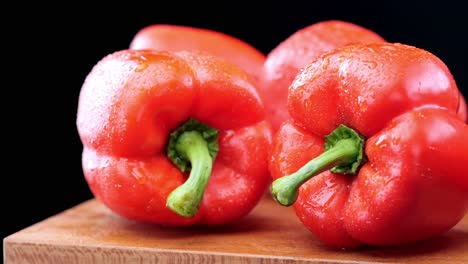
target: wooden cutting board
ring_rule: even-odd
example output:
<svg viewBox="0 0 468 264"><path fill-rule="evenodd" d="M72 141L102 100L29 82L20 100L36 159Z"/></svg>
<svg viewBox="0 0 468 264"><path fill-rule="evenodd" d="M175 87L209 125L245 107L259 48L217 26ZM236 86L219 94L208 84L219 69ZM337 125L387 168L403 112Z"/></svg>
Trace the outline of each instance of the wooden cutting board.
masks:
<svg viewBox="0 0 468 264"><path fill-rule="evenodd" d="M14 264L21 263L139 263L296 263L468 263L468 216L450 231L445 234L427 241L411 245L385 248L368 247L357 250L343 250L327 247L315 238L299 221L290 207L282 207L275 204L271 199L265 198L247 217L236 223L225 227L209 228L204 227L170 228L139 223L121 218L110 211L96 200L90 200L11 235L4 239L4 263Z"/></svg>

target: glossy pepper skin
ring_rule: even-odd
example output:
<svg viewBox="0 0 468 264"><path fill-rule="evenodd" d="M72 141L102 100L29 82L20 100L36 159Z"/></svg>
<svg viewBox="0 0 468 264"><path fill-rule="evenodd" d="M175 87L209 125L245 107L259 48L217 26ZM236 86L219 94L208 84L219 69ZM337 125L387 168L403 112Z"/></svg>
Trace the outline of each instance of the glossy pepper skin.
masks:
<svg viewBox="0 0 468 264"><path fill-rule="evenodd" d="M110 54L96 64L86 78L80 93L77 116L77 128L83 145L82 162L84 175L93 194L113 211L127 218L170 226L196 225L218 225L232 222L249 213L264 194L270 180L267 165L267 153L271 140L270 129L265 117L263 104L245 72L236 66L214 56L192 52L169 53L146 50L124 50ZM169 148L174 134L193 119L201 123L195 126L209 126L219 134L200 132L198 136L215 138L217 154L211 155L212 146L206 142L192 154L188 152L187 157L202 155L208 159L206 144L213 160L210 164L192 165L192 171L181 172L181 166L168 158L169 150L178 150L179 139L174 149ZM178 199L177 203L183 204L186 197L179 197L173 201L167 198L185 183L194 170L208 172L203 180L207 181L207 187L196 183L196 187L204 190L187 194L203 194L201 203L192 207L194 215L183 215L167 206ZM185 190L192 192L189 185ZM185 163L182 167L191 167Z"/></svg>
<svg viewBox="0 0 468 264"><path fill-rule="evenodd" d="M221 57L240 67L251 76L257 82L265 60L265 55L250 44L233 36L220 32L208 29L180 25L160 24L155 24L143 28L134 36L130 44L130 49L152 49L164 51L174 51L193 50L205 52Z"/></svg>
<svg viewBox="0 0 468 264"><path fill-rule="evenodd" d="M301 69L308 63L323 53L339 47L357 43L385 42L383 38L371 30L349 22L337 20L329 20L316 23L301 29L296 32L283 41L268 54L263 68L262 79L259 87L265 102L268 119L272 125L274 132L278 129L282 122L289 118L287 107L287 94L289 86Z"/></svg>
<svg viewBox="0 0 468 264"><path fill-rule="evenodd" d="M459 97L453 77L444 63L434 55L422 49L402 44L377 43L373 44L347 46L324 54L305 68L296 78L289 91L288 106L292 121L284 124L274 138L270 167L271 174L274 179L271 190L274 198L284 205L293 205L297 215L307 228L326 244L338 247L356 247L363 244L378 245L395 245L414 242L438 235L450 229L464 216L468 207L468 174L464 167L468 160L468 127L456 114ZM334 142L335 146L352 138L347 135L336 141L336 128L342 125L351 128L358 134L361 141L351 140L350 149L330 147L329 142ZM348 154L330 158L334 151ZM298 176L303 177L295 188L291 188L297 181ZM346 166L354 166L355 171L347 170Z"/></svg>

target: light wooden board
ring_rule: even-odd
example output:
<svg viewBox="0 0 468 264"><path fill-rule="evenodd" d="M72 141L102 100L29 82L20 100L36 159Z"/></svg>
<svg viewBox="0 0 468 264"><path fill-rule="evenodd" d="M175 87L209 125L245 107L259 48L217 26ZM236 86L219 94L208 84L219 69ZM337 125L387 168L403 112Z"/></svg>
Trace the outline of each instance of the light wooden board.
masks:
<svg viewBox="0 0 468 264"><path fill-rule="evenodd" d="M386 248L378 248L368 247L357 250L343 250L327 247L315 238L299 221L291 208L281 207L266 197L247 217L236 223L225 227L209 228L204 227L171 228L139 223L121 218L110 211L96 200L90 200L11 235L3 240L5 263L13 264L22 263L110 263L114 264L127 263L347 263L468 263L468 217L444 235L417 244Z"/></svg>

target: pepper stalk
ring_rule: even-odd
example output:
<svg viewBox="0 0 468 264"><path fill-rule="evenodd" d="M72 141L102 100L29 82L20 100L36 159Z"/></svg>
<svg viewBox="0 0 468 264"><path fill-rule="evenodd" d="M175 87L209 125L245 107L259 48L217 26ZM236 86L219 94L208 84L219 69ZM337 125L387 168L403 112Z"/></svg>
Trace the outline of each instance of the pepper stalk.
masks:
<svg viewBox="0 0 468 264"><path fill-rule="evenodd" d="M364 145L365 141L363 137L354 130L344 125L341 125L325 137L325 151L320 155L307 163L297 171L289 175L279 178L272 183L271 189L271 193L274 199L280 204L286 206L292 205L297 199L299 192L299 187L312 177L319 174L324 171L329 170L334 173L347 174L356 174L363 161L364 153Z"/></svg>
<svg viewBox="0 0 468 264"><path fill-rule="evenodd" d="M171 133L169 143L167 149L168 157L182 172L191 171L187 180L170 193L166 201L166 206L171 210L181 216L186 217L192 217L197 214L201 202L212 170L213 163L219 149L218 144L218 137L219 131L194 119L190 119L180 127Z"/></svg>

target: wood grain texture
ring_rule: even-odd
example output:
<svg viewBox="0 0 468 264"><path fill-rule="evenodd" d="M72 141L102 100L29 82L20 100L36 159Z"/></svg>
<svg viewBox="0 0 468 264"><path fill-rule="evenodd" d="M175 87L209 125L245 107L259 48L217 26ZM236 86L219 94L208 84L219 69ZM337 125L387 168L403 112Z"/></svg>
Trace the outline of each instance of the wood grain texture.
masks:
<svg viewBox="0 0 468 264"><path fill-rule="evenodd" d="M238 222L228 226L212 228L202 227L172 228L140 223L124 219L108 210L98 200L90 200L11 235L5 238L3 242L5 263L11 264L28 263L87 263L91 264L100 263L261 263L267 264L290 263L468 263L468 216L449 232L440 236L423 242L405 246L381 248L367 247L356 250L343 250L327 247L314 237L297 219L292 209L276 205L271 199L265 198L250 215Z"/></svg>

